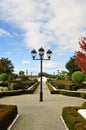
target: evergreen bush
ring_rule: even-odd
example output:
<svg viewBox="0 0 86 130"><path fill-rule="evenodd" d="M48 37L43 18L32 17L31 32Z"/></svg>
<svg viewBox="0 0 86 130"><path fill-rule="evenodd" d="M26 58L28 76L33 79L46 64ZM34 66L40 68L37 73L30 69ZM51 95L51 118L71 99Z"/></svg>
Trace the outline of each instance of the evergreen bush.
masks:
<svg viewBox="0 0 86 130"><path fill-rule="evenodd" d="M4 81L4 82L8 80L8 74L4 73L0 74L0 81Z"/></svg>
<svg viewBox="0 0 86 130"><path fill-rule="evenodd" d="M75 83L79 85L79 83L80 85L82 81L84 81L85 76L84 75L81 71L77 71L72 74L72 79Z"/></svg>

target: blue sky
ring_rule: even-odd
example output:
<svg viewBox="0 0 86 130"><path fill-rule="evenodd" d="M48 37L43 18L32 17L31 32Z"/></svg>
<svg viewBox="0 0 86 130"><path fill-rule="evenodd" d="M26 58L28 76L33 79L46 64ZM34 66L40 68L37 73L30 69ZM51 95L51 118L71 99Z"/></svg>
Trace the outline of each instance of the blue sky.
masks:
<svg viewBox="0 0 86 130"><path fill-rule="evenodd" d="M32 71L34 73L32 74L37 74L40 70L40 62L38 61L33 61L31 55L31 50L34 49L38 50L42 46L45 50L45 52L49 49L51 49L53 53L52 52L52 57L50 61L44 61L43 64L43 71L49 73L53 74L53 72L57 73L57 70L65 70L65 64L69 61L70 57L74 55L75 51L79 50L79 44L78 42L80 38L84 36L86 37L86 0L0 0L0 58L2 57L9 58L12 62L15 68L15 72L17 73L21 70L25 71L25 73L27 68L28 70L29 75ZM39 55L37 55L37 58L39 58ZM46 58L46 54L45 53L45 58Z"/></svg>

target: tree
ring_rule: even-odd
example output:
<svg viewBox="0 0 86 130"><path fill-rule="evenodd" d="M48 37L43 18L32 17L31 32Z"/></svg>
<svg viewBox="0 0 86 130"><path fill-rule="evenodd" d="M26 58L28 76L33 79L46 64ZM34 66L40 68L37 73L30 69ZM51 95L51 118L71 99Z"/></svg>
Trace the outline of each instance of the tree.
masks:
<svg viewBox="0 0 86 130"><path fill-rule="evenodd" d="M81 70L82 72L86 74L86 37L82 37L79 42L79 43L81 50L82 51L77 51L76 54L76 63Z"/></svg>
<svg viewBox="0 0 86 130"><path fill-rule="evenodd" d="M19 78L22 78L23 80L24 76L24 71L20 71L19 74Z"/></svg>
<svg viewBox="0 0 86 130"><path fill-rule="evenodd" d="M77 71L81 70L80 69L76 63L75 60L76 59L75 54L72 58L71 56L70 59L66 64L65 66L67 70L68 70L70 75L74 72Z"/></svg>
<svg viewBox="0 0 86 130"><path fill-rule="evenodd" d="M12 60L10 60L7 58L1 58L0 61L0 74L3 73L12 74L14 70L14 67L11 61Z"/></svg>
<svg viewBox="0 0 86 130"><path fill-rule="evenodd" d="M67 71L62 70L59 74L58 76L57 74L57 78L60 79L66 80L67 78Z"/></svg>

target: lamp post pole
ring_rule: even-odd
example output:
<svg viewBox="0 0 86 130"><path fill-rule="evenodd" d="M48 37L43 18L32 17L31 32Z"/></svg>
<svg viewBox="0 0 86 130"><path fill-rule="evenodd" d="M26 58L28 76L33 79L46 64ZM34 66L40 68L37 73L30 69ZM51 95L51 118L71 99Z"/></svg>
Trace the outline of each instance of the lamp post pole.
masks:
<svg viewBox="0 0 86 130"><path fill-rule="evenodd" d="M42 84L42 58L41 56L40 65L40 70L41 74L40 85L40 101L43 101L43 97Z"/></svg>
<svg viewBox="0 0 86 130"><path fill-rule="evenodd" d="M42 47L38 50L39 52L39 54L40 58L38 59L35 58L37 53L36 50L32 50L31 53L34 61L35 60L40 60L40 76L41 74L40 81L40 102L44 101L43 100L43 96L42 85L42 64L43 60L50 60L52 53L52 52L53 51L49 50L46 52L47 54L48 59L44 59L43 57L44 55L44 51L45 51Z"/></svg>

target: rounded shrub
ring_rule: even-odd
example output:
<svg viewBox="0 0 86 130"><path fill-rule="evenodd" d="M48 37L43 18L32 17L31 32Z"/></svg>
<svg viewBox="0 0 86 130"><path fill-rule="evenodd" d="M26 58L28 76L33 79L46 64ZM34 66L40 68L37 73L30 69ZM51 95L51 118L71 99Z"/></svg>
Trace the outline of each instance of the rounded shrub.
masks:
<svg viewBox="0 0 86 130"><path fill-rule="evenodd" d="M84 75L81 71L77 71L72 74L72 79L75 83L79 84L83 81L84 81L85 76Z"/></svg>
<svg viewBox="0 0 86 130"><path fill-rule="evenodd" d="M4 73L3 73L1 74L0 75L0 81L7 81L8 79L8 74Z"/></svg>

